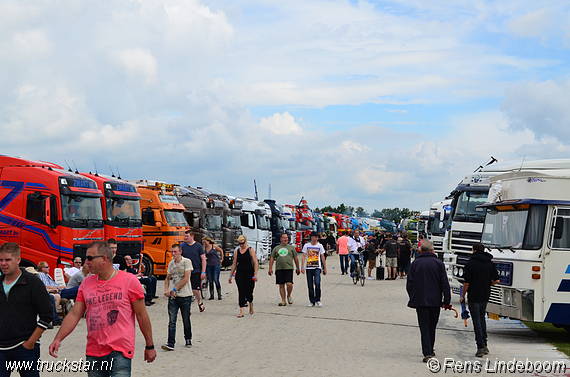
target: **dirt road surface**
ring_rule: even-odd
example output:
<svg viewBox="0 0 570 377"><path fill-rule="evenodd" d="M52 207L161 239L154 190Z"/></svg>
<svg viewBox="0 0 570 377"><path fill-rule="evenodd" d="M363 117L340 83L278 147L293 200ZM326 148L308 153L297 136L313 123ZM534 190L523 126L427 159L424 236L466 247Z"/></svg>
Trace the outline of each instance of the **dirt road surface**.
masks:
<svg viewBox="0 0 570 377"><path fill-rule="evenodd" d="M182 321L178 319L176 348L170 352L161 350L160 346L166 342L168 317L165 297L156 299L156 305L147 308L152 322L154 340L158 354L156 361L149 364L143 361L144 338L137 328L136 349L132 367L132 376L164 376L169 377L187 375L214 376L378 376L481 375L498 376L527 375L540 376L563 375L544 372L522 373L497 373L497 362L522 361L543 362L564 361L570 374L570 360L517 321L507 320L495 321L487 319L490 354L485 358L475 358L476 347L471 321L466 328L462 320L449 311L441 311L436 338L436 357L442 369L437 373L432 373L422 361L419 332L415 310L407 308L406 280L385 281L367 280L364 286L354 285L350 276L341 276L338 257L328 257L329 274L322 278L322 307L309 307L305 275L296 276L293 294L294 303L285 307L278 306L280 299L274 277L267 276L267 263L259 273L259 279L254 292L254 315L246 314L244 318L235 318L239 311L235 284L228 285L228 271L221 271L223 300L205 301L206 311L200 314L196 303L192 304L192 348L184 348ZM42 338L41 359L48 361L85 359L86 329L85 320L81 320L75 331L63 341L57 360L48 355L48 348L57 330L48 330ZM480 362L481 373L468 373L443 367L451 362ZM58 376L85 375L85 373L53 372L41 375ZM453 294L452 305L460 312L458 296ZM164 281L159 281L158 290L160 296L164 289Z"/></svg>

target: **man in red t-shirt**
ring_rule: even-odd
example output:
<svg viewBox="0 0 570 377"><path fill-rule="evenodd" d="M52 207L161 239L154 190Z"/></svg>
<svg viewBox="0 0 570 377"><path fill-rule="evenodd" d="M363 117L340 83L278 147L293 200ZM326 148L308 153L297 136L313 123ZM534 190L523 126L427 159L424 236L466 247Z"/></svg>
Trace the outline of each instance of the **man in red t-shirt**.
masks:
<svg viewBox="0 0 570 377"><path fill-rule="evenodd" d="M151 324L144 302L144 294L141 285L133 274L113 269L113 254L108 244L104 240L91 243L87 250L86 261L93 275L87 276L80 286L74 307L66 317L49 348L50 355L56 357L61 343L75 328L85 311L88 331L87 340L85 369L88 369L88 376L130 375L131 369L131 361L134 355L135 341L135 315L146 342L144 360L151 363L157 357L153 342Z"/></svg>

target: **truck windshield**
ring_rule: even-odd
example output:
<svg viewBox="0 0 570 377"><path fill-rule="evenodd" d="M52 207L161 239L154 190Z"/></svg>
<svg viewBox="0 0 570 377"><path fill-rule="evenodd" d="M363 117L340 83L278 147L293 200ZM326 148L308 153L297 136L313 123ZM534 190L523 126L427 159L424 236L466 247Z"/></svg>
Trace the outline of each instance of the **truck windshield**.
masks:
<svg viewBox="0 0 570 377"><path fill-rule="evenodd" d="M241 217L238 215L234 215L236 216L228 216L227 218L228 228L237 228L241 227Z"/></svg>
<svg viewBox="0 0 570 377"><path fill-rule="evenodd" d="M483 223L485 218L483 209L475 207L484 204L487 200L488 192L476 192L464 191L458 198L453 219L453 221Z"/></svg>
<svg viewBox="0 0 570 377"><path fill-rule="evenodd" d="M106 213L107 221L110 221L120 223L125 226L132 226L137 227L142 225L142 220L139 202L138 200L115 198L110 198L106 197Z"/></svg>
<svg viewBox="0 0 570 377"><path fill-rule="evenodd" d="M219 230L221 229L222 221L221 216L217 215L206 215L205 218L205 228L208 230Z"/></svg>
<svg viewBox="0 0 570 377"><path fill-rule="evenodd" d="M417 222L409 222L407 226L408 230L417 230L418 224Z"/></svg>
<svg viewBox="0 0 570 377"><path fill-rule="evenodd" d="M178 210L164 210L164 214L169 225L175 227L184 227L188 226L188 225L184 217L184 215L182 211Z"/></svg>
<svg viewBox="0 0 570 377"><path fill-rule="evenodd" d="M428 232L433 235L439 236L443 236L449 225L450 221L450 217L446 212L445 218L442 223L440 219L440 212L436 212L433 219L430 218L429 222L428 220ZM443 224L443 227L439 227Z"/></svg>
<svg viewBox="0 0 570 377"><path fill-rule="evenodd" d="M498 210L495 208L487 210L481 241L485 245L502 249L539 249L542 245L547 209L545 205L536 205L529 208L531 209L515 210Z"/></svg>
<svg viewBox="0 0 570 377"><path fill-rule="evenodd" d="M256 220L258 225L258 229L264 230L268 230L270 229L269 224L266 217L267 216L256 214Z"/></svg>
<svg viewBox="0 0 570 377"><path fill-rule="evenodd" d="M61 194L62 212L62 221L72 223L71 227L103 227L103 220L101 202L99 198L84 197L75 195L69 195Z"/></svg>

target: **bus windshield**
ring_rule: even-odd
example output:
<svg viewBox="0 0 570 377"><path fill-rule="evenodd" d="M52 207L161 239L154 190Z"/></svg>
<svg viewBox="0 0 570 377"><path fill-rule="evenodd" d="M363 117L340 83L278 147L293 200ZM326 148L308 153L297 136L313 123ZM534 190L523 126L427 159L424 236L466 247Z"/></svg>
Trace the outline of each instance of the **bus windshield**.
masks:
<svg viewBox="0 0 570 377"><path fill-rule="evenodd" d="M106 197L106 217L108 221L120 223L120 225L138 227L142 225L142 220L140 206L138 200L115 198Z"/></svg>
<svg viewBox="0 0 570 377"><path fill-rule="evenodd" d="M67 222L71 222L73 227L103 227L103 220L101 202L99 198L85 197L74 195L69 195L61 194L62 212L62 221Z"/></svg>
<svg viewBox="0 0 570 377"><path fill-rule="evenodd" d="M544 232L547 209L545 205L533 205L530 209L516 210L506 210L502 211L495 208L488 209L485 220L481 242L488 246L500 249L539 249L541 246Z"/></svg>
<svg viewBox="0 0 570 377"><path fill-rule="evenodd" d="M164 214L168 223L170 226L179 227L184 227L188 226L188 225L184 216L183 212L179 210L164 210Z"/></svg>
<svg viewBox="0 0 570 377"><path fill-rule="evenodd" d="M475 207L484 204L487 200L488 192L476 192L464 191L458 198L453 219L453 221L483 223L485 219L484 209Z"/></svg>

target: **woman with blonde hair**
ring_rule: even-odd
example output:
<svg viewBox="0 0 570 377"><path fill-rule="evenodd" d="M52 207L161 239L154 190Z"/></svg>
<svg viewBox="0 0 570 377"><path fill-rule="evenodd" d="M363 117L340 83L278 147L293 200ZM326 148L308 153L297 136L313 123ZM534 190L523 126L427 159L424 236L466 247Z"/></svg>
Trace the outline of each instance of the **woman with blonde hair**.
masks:
<svg viewBox="0 0 570 377"><path fill-rule="evenodd" d="M214 283L218 294L218 300L222 300L221 287L219 279L221 267L222 261L223 263L224 254L223 250L209 237L203 237L203 245L206 255L206 274L208 278L210 295L209 300L214 300Z"/></svg>
<svg viewBox="0 0 570 377"><path fill-rule="evenodd" d="M253 248L249 247L247 243L247 238L244 234L238 237L239 247L235 248L233 263L231 269L230 276L228 280L230 285L232 281L232 277L235 277L238 293L238 300L240 308L240 314L236 317L241 318L244 316L244 308L249 301L249 308L250 314L254 314L253 303L253 292L259 267L256 254Z"/></svg>

